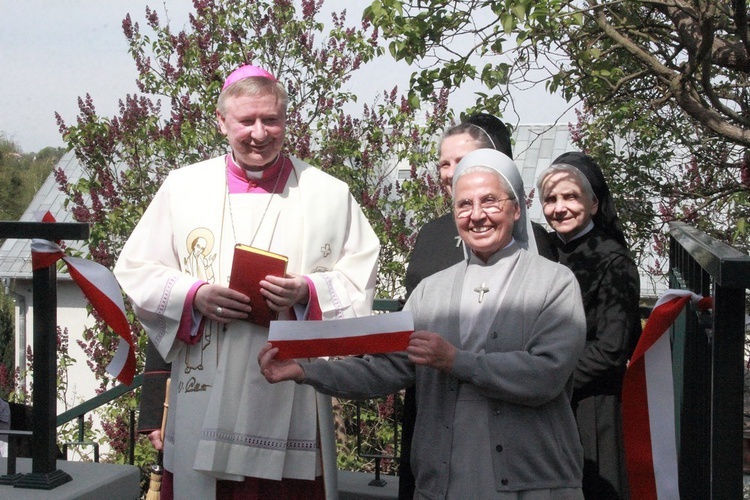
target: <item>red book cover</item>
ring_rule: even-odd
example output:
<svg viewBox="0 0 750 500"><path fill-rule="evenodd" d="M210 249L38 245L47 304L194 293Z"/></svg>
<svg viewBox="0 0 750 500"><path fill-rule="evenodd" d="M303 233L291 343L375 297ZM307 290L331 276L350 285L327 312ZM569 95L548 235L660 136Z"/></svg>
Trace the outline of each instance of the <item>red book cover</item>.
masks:
<svg viewBox="0 0 750 500"><path fill-rule="evenodd" d="M250 314L248 321L264 327L269 327L271 321L278 319L278 313L270 308L260 292L260 281L269 275L283 277L286 273L288 258L285 256L246 245L238 244L235 247L230 278L229 287L246 295L250 298L250 304L253 310Z"/></svg>

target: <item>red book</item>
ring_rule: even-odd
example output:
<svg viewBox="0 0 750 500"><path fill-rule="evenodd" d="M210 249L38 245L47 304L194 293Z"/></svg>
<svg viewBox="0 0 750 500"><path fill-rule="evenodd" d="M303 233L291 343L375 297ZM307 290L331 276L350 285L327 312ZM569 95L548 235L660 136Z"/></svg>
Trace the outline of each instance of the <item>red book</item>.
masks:
<svg viewBox="0 0 750 500"><path fill-rule="evenodd" d="M264 327L269 327L271 321L278 319L278 312L272 310L260 292L260 281L271 275L281 277L285 277L288 260L286 256L238 243L235 247L230 278L229 287L246 295L250 298L250 304L252 311L249 316L248 321Z"/></svg>

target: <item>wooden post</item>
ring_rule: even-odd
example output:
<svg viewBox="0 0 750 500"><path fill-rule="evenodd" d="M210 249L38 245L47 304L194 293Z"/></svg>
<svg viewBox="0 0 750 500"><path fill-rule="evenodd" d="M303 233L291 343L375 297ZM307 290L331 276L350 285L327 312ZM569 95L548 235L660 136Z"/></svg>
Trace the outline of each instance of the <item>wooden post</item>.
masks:
<svg viewBox="0 0 750 500"><path fill-rule="evenodd" d="M33 422L32 453L32 472L24 475L15 482L15 487L50 490L73 479L65 472L56 468L57 451L56 438L57 322L56 265L48 268L34 271L32 284L33 298L34 340L32 416ZM0 238L63 240L79 240L88 238L89 228L87 224L75 223L15 222L1 221L0 226Z"/></svg>

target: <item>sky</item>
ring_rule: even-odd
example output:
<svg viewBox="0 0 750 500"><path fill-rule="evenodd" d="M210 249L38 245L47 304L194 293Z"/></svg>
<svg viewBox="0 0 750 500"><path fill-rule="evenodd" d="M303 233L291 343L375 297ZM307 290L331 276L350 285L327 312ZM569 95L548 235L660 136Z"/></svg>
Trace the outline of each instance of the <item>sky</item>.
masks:
<svg viewBox="0 0 750 500"><path fill-rule="evenodd" d="M165 20L165 8L171 25L176 31L185 26L192 8L192 0L0 0L0 133L17 144L23 152L35 152L47 146L64 147L56 122L55 111L69 124L74 124L78 113L77 99L90 93L98 114L113 117L117 112L119 99L136 92L136 71L121 26L122 20L129 12L134 21L145 24L145 6L150 5ZM351 84L360 96L359 102L371 102L377 92L397 86L405 91L412 70L402 63L397 63L386 57L357 72ZM553 123L568 107L562 98L549 95L541 89L535 89L526 96L516 96L516 107L521 123ZM324 8L337 11L345 8L349 11L348 21L353 22L370 0L326 0ZM461 110L473 103L472 92L463 90L449 101L455 109ZM573 120L572 112L568 112L563 120ZM381 75L388 75L393 81L384 81Z"/></svg>

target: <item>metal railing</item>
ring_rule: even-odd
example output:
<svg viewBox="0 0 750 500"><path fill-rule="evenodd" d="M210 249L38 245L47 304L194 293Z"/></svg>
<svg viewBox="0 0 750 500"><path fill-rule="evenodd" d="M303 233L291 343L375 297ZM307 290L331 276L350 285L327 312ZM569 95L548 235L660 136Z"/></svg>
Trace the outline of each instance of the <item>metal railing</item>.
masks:
<svg viewBox="0 0 750 500"><path fill-rule="evenodd" d="M683 223L670 223L670 287L690 290L699 295L713 297L713 307L711 313L701 313L689 306L672 329L672 337L674 368L679 480L681 492L690 492L690 498L742 498L743 475L742 468L745 329L745 294L750 285L750 257Z"/></svg>
<svg viewBox="0 0 750 500"><path fill-rule="evenodd" d="M144 374L140 374L135 377L130 385L120 384L58 415L56 419L56 426L59 427L74 419L78 419L78 440L63 443L63 455L67 456L67 448L70 446L90 446L94 448L94 462L98 462L99 454L99 443L84 440L85 428L85 418L86 414L95 410L100 407L113 401L121 396L138 388L143 384ZM130 409L129 442L129 464L134 465L135 435L135 411Z"/></svg>
<svg viewBox="0 0 750 500"><path fill-rule="evenodd" d="M392 419L393 431L393 453L375 453L364 451L360 432L361 422L362 401L355 401L356 411L356 433L357 453L360 458L374 460L375 468L374 472L375 476L369 483L370 486L375 486L380 487L385 486L386 482L381 477L382 467L381 465L383 460L391 460L398 461L400 457L399 452L399 429L398 408L399 394L393 394L393 401L394 406ZM401 310L403 306L403 302L396 299L375 299L373 306L373 312L396 312Z"/></svg>

